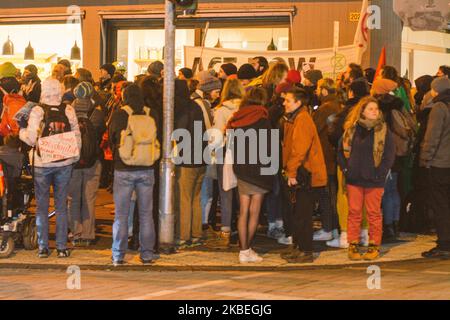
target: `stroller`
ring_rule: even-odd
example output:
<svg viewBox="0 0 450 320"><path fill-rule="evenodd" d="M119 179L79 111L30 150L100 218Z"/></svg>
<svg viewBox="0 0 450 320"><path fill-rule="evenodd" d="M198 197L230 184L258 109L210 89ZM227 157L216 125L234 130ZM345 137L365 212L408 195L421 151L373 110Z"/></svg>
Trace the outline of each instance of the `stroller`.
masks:
<svg viewBox="0 0 450 320"><path fill-rule="evenodd" d="M0 196L1 200L0 221L0 258L8 258L13 252L16 244L21 244L27 250L32 250L37 248L37 238L36 219L29 211L34 192L34 186L29 163L24 165L19 176L14 176L13 172L4 161L0 160Z"/></svg>

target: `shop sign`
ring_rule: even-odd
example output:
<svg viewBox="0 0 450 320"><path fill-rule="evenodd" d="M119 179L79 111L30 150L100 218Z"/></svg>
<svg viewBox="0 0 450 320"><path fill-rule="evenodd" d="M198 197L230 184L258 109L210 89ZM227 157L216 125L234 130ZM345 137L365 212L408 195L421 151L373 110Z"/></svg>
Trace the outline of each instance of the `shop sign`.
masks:
<svg viewBox="0 0 450 320"><path fill-rule="evenodd" d="M310 69L320 69L325 77L329 77L334 78L336 74L344 70L347 65L352 62L357 62L357 51L354 45L339 47L336 51L332 48L309 50L271 51L257 51L217 48L207 48L188 46L184 46L185 54L185 63L187 67L191 67L194 73L204 70L214 68L217 72L222 63L233 63L239 66L245 63L250 63L253 57L259 56L263 56L267 58L269 62L274 61L280 61L286 63L290 69L294 69L301 72L305 72Z"/></svg>
<svg viewBox="0 0 450 320"><path fill-rule="evenodd" d="M40 138L38 142L38 146L42 163L49 163L57 161L71 158L79 156L79 151L75 133L72 131L64 133L52 135L47 137Z"/></svg>

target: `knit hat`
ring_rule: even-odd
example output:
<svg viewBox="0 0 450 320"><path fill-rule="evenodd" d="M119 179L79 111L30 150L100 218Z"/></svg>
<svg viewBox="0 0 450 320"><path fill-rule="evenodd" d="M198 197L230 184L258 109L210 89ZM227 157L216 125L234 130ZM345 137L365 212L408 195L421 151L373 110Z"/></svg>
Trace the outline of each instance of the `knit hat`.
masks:
<svg viewBox="0 0 450 320"><path fill-rule="evenodd" d="M199 89L204 92L210 92L214 90L221 89L222 85L221 81L217 78L212 76L208 71L202 71L198 73L196 77L199 82Z"/></svg>
<svg viewBox="0 0 450 320"><path fill-rule="evenodd" d="M24 69L24 70L28 70L32 75L37 75L38 71L37 67L33 64L29 64L31 65L27 65Z"/></svg>
<svg viewBox="0 0 450 320"><path fill-rule="evenodd" d="M115 66L112 64L108 63L103 65L102 65L100 69L101 71L102 69L105 70L112 78L116 70Z"/></svg>
<svg viewBox="0 0 450 320"><path fill-rule="evenodd" d="M221 68L227 76L238 73L237 72L237 67L233 64L231 63L221 64Z"/></svg>
<svg viewBox="0 0 450 320"><path fill-rule="evenodd" d="M317 82L321 79L323 78L322 72L319 70L318 70L313 69L309 70L304 74L305 78L309 80L313 85L317 85Z"/></svg>
<svg viewBox="0 0 450 320"><path fill-rule="evenodd" d="M396 89L398 85L397 84L396 82L389 79L387 79L382 78L374 81L372 85L371 94L373 95L382 94L386 94Z"/></svg>
<svg viewBox="0 0 450 320"><path fill-rule="evenodd" d="M275 91L277 94L286 93L289 91L293 88L293 84L289 82L285 81L287 82L282 82L277 85Z"/></svg>
<svg viewBox="0 0 450 320"><path fill-rule="evenodd" d="M163 68L164 70L164 65L163 63L159 61L154 61L156 62L153 62L149 65L147 70L150 75L152 76L161 77L162 73Z"/></svg>
<svg viewBox="0 0 450 320"><path fill-rule="evenodd" d="M295 70L289 70L286 78L286 82L293 84L300 83L301 81L301 75L299 71Z"/></svg>
<svg viewBox="0 0 450 320"><path fill-rule="evenodd" d="M41 95L40 102L47 105L54 106L58 106L61 104L64 91L62 84L56 79L52 78L48 78L42 82L41 87Z"/></svg>
<svg viewBox="0 0 450 320"><path fill-rule="evenodd" d="M241 65L237 73L238 77L238 79L243 80L250 80L257 77L257 74L254 68L251 64L246 63L246 64Z"/></svg>
<svg viewBox="0 0 450 320"><path fill-rule="evenodd" d="M14 77L16 76L17 68L10 62L6 62L0 65L0 79L10 77Z"/></svg>
<svg viewBox="0 0 450 320"><path fill-rule="evenodd" d="M450 88L450 79L446 77L439 77L435 79L434 79L431 84L431 89L438 93L438 94L442 93Z"/></svg>
<svg viewBox="0 0 450 320"><path fill-rule="evenodd" d="M188 68L181 68L179 71L183 74L186 79L191 79L193 77L193 73L192 69Z"/></svg>
<svg viewBox="0 0 450 320"><path fill-rule="evenodd" d="M80 82L74 89L74 94L77 99L82 99L91 98L93 94L94 89L91 83L87 82Z"/></svg>
<svg viewBox="0 0 450 320"><path fill-rule="evenodd" d="M361 78L357 80L356 80L351 83L349 87L350 89L353 93L355 97L360 98L364 97L369 95L369 86L366 80L362 78Z"/></svg>

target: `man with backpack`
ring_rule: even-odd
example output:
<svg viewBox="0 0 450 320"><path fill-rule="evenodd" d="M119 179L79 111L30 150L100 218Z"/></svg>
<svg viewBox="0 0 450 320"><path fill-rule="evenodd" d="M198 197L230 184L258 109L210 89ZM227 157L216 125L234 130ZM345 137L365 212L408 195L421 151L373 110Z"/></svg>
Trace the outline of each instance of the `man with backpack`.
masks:
<svg viewBox="0 0 450 320"><path fill-rule="evenodd" d="M157 137L157 128L154 120L150 115L150 109L144 105L144 101L139 86L131 84L123 91L123 107L112 115L111 123L109 129L109 135L110 143L113 148L115 172L113 189L115 208L115 220L113 226L112 262L115 267L123 264L128 244L128 220L133 191L136 191L139 214L140 250L140 259L143 264L150 264L154 261L155 227L152 213L153 209L154 165L160 154L160 147Z"/></svg>
<svg viewBox="0 0 450 320"><path fill-rule="evenodd" d="M106 130L105 115L100 106L95 106L92 100L94 88L90 82L80 82L74 89L75 100L72 105L75 110L77 116L80 129L82 144L80 152L80 159L75 166L71 178L68 197L68 206L69 226L73 236L73 244L76 246L89 246L95 239L95 202L100 181L101 167L101 155L100 144L103 134Z"/></svg>
<svg viewBox="0 0 450 320"><path fill-rule="evenodd" d="M433 211L437 235L437 246L429 251L422 253L422 256L426 258L450 258L450 151L450 80L446 76L434 79L431 85L431 93L433 97L433 102L424 139L421 145L420 160L420 165L426 168L429 193L428 196L429 205Z"/></svg>
<svg viewBox="0 0 450 320"><path fill-rule="evenodd" d="M20 85L18 81L14 78L9 78L4 80L0 86L0 90L3 95L3 109L1 113L0 132L1 137L5 137L10 134L18 134L19 130L19 126L14 118L14 116L27 102L23 96L19 93L20 89Z"/></svg>
<svg viewBox="0 0 450 320"><path fill-rule="evenodd" d="M57 257L62 258L68 257L71 253L67 248L68 225L67 216L67 197L73 165L79 160L79 155L57 161L49 162L43 160L38 146L41 139L55 135L72 132L79 151L81 147L81 138L77 118L73 107L62 104L62 98L64 90L60 82L56 79L48 78L42 84L42 89L40 103L31 110L26 128L21 128L19 135L21 140L34 148L30 152L30 161L34 168L34 182L36 203L37 207L36 220L39 250L38 254L39 258L47 258L50 254L48 246L49 230L48 219L50 187L53 186L56 214L56 239Z"/></svg>

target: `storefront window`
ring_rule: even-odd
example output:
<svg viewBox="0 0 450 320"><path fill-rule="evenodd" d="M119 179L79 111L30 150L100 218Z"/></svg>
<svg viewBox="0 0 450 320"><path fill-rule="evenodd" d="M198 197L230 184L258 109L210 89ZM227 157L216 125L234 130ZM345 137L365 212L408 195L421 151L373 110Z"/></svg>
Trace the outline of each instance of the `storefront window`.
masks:
<svg viewBox="0 0 450 320"><path fill-rule="evenodd" d="M277 50L289 50L289 28L234 28L228 29L222 28L224 29L209 29L208 32L205 43L206 47L215 47L219 39L220 41L221 47L232 49L255 50L265 51L271 42L272 37Z"/></svg>
<svg viewBox="0 0 450 320"><path fill-rule="evenodd" d="M117 61L126 66L128 80L133 80L136 75L145 74L150 63L158 60L163 61L163 52L165 41L165 31L161 29L159 30L119 30L117 40L118 45L117 56ZM176 52L175 61L176 71L184 67L184 46L194 46L194 41L195 33L194 29L176 29Z"/></svg>
<svg viewBox="0 0 450 320"><path fill-rule="evenodd" d="M61 59L66 59L70 60L71 50L76 41L82 53L83 46L81 28L79 24L67 24L40 24L0 25L0 51L8 36L14 45L14 55L2 55L2 50L0 53L0 64L8 61L13 62L15 66L23 71L24 67L29 64L35 64L38 68L41 79L48 77L54 64ZM24 60L24 53L29 41L34 50L35 56L35 60ZM72 60L72 71L83 65L81 60Z"/></svg>

